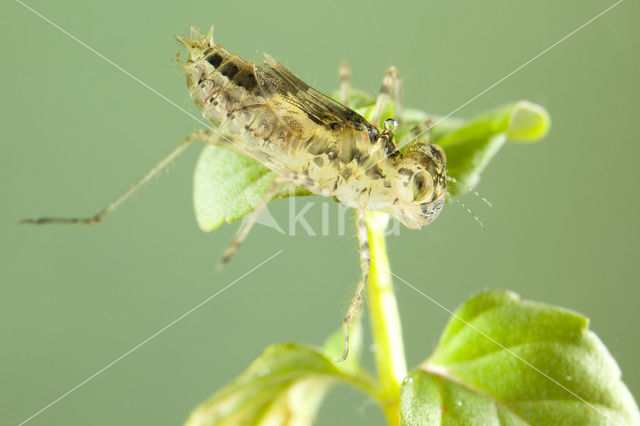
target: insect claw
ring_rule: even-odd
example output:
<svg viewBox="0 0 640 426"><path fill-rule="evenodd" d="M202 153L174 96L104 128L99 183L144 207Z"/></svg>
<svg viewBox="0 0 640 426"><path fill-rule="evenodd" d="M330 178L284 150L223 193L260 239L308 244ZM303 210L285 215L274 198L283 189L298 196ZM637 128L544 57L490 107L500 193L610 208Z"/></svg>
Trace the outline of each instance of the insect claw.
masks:
<svg viewBox="0 0 640 426"><path fill-rule="evenodd" d="M45 225L57 224L58 225L88 225L99 224L102 220L103 216L99 215L85 218L52 218L46 217L34 219L23 219L18 223L22 224Z"/></svg>
<svg viewBox="0 0 640 426"><path fill-rule="evenodd" d="M347 359L349 352L349 328L348 324L344 321L343 326L344 341L343 344L343 352L341 358L340 358L335 361L336 363L345 361Z"/></svg>
<svg viewBox="0 0 640 426"><path fill-rule="evenodd" d="M219 261L217 265L217 269L220 270L222 270L228 263L233 255L233 253L229 253L225 252L225 254L223 254L223 256Z"/></svg>

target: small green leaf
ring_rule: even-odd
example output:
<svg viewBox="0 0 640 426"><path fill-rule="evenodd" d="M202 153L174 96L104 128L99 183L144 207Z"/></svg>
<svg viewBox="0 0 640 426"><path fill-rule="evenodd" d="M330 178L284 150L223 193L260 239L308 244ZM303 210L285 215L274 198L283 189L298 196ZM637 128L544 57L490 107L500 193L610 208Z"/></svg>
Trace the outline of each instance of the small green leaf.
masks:
<svg viewBox="0 0 640 426"><path fill-rule="evenodd" d="M222 424L281 425L291 425L302 426L312 424L319 406L329 388L337 382L343 382L357 386L375 397L376 391L374 379L359 367L358 358L361 351L362 331L358 321L352 328L350 354L345 362L333 363L342 353L342 331L335 332L326 342L324 352L307 345L289 343L272 345L248 367L240 377L217 393L206 402L194 410L187 421L185 426L209 426Z"/></svg>
<svg viewBox="0 0 640 426"><path fill-rule="evenodd" d="M198 161L194 175L194 204L197 223L202 230L207 232L215 229L223 223L232 221L242 217L251 212L262 199L275 175L269 169L252 159L220 147L207 145L203 150Z"/></svg>
<svg viewBox="0 0 640 426"><path fill-rule="evenodd" d="M431 117L438 125L433 128L430 141L443 147L469 140L477 140L504 133L508 135L509 141L520 141L524 140L535 141L542 139L548 133L550 126L550 120L548 112L541 106L527 101L521 101L501 107L494 110L465 121L455 118L447 118L443 120L439 117Z"/></svg>
<svg viewBox="0 0 640 426"><path fill-rule="evenodd" d="M251 212L260 203L274 178L275 174L267 168L253 159L220 147L208 145L202 151L197 164L194 175L194 204L197 223L202 230L206 232L214 230L225 222L230 222L241 218ZM301 188L290 188L286 187L280 189L275 197L283 198L292 195L297 196L310 195L309 191Z"/></svg>
<svg viewBox="0 0 640 426"><path fill-rule="evenodd" d="M509 123L506 132L507 137L510 142L534 142L544 137L548 132L550 125L550 117L546 109L536 104L524 101L521 101L514 106L509 115Z"/></svg>
<svg viewBox="0 0 640 426"><path fill-rule="evenodd" d="M503 146L506 141L506 136L500 133L477 139L469 139L463 142L449 145L444 149L447 160L447 175L455 179L460 183L452 182L448 182L448 192L453 196L468 192L468 188L474 188L478 184L481 174L491 160Z"/></svg>
<svg viewBox="0 0 640 426"><path fill-rule="evenodd" d="M633 398L620 378L621 374L618 366L598 337L588 329L588 320L577 314L560 308L520 300L514 293L493 291L481 294L467 301L456 313L447 326L433 355L410 374L404 381L401 392L401 418L404 425L445 424L449 425L488 424L523 425L640 425L640 414Z"/></svg>
<svg viewBox="0 0 640 426"><path fill-rule="evenodd" d="M474 188L480 180L480 176L490 161L506 142L534 142L544 137L548 132L550 124L550 119L546 110L541 106L525 101L521 101L500 108L467 121L447 118L443 120L434 116L433 121L439 124L432 129L430 142L441 146L445 151L447 159L447 175L457 180L460 184L451 182L448 187L448 192L454 196L468 191L468 187ZM412 116L417 116L416 111L411 111Z"/></svg>

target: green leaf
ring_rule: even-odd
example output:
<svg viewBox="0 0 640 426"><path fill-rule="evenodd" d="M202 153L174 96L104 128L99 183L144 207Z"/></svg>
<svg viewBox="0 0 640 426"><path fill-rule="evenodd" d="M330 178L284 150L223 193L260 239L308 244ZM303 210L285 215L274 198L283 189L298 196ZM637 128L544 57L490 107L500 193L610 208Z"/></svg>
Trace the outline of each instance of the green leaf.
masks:
<svg viewBox="0 0 640 426"><path fill-rule="evenodd" d="M266 167L252 159L220 147L208 145L203 150L198 161L194 175L194 204L197 223L202 230L207 232L215 229L223 223L232 221L242 217L251 212L262 199L275 175Z"/></svg>
<svg viewBox="0 0 640 426"><path fill-rule="evenodd" d="M549 132L550 120L547 111L541 106L525 101L521 101L497 109L491 112L466 121L448 118L443 120L437 117L433 118L437 125L433 128L430 138L430 142L441 146L445 151L447 159L447 174L461 184L451 182L448 187L449 193L454 196L466 192L478 184L480 176L490 161L506 142L533 142L541 139ZM419 117L416 111L410 111L411 118Z"/></svg>
<svg viewBox="0 0 640 426"><path fill-rule="evenodd" d="M490 135L477 139L470 139L463 142L449 145L445 149L445 153L447 160L447 176L454 178L458 182L449 182L447 189L449 193L453 196L468 192L468 188L472 188L476 187L480 179L481 174L491 160L503 146L506 141L506 136L500 133L495 135Z"/></svg>
<svg viewBox="0 0 640 426"><path fill-rule="evenodd" d="M253 159L220 147L209 145L202 150L194 174L194 204L197 223L202 230L206 232L214 230L225 222L230 222L241 218L251 212L260 203L274 178L275 174L267 168ZM290 188L286 187L279 190L275 197L283 198L290 195L311 195L308 191L301 188Z"/></svg>
<svg viewBox="0 0 640 426"><path fill-rule="evenodd" d="M533 142L542 139L548 133L550 126L550 120L548 112L541 106L527 101L521 101L501 107L494 110L465 121L455 118L447 118L443 120L437 116L432 118L439 124L433 128L431 135L431 142L439 145L444 148L450 145L470 140L475 140L505 133L511 142L524 141Z"/></svg>
<svg viewBox="0 0 640 426"><path fill-rule="evenodd" d="M524 101L515 104L508 113L509 117L506 133L507 137L510 142L534 142L546 136L549 130L550 124L550 117L547 111L542 106Z"/></svg>
<svg viewBox="0 0 640 426"><path fill-rule="evenodd" d="M598 337L588 329L588 320L576 313L561 308L520 300L514 293L493 291L481 294L471 299L458 309L446 328L433 355L405 378L401 391L401 420L404 425L445 424L449 425L488 424L523 425L640 425L640 414L631 394L621 380L618 366Z"/></svg>
<svg viewBox="0 0 640 426"><path fill-rule="evenodd" d="M240 377L217 393L192 412L186 423L187 426L199 426L247 424L254 425L291 425L302 426L312 424L319 406L329 388L337 382L349 383L369 392L372 396L376 395L375 382L369 375L360 369L357 358L361 351L362 332L359 325L353 328L350 355L345 362L337 363L332 362L342 353L342 331L329 337L324 352L307 345L288 343L271 345L249 367Z"/></svg>

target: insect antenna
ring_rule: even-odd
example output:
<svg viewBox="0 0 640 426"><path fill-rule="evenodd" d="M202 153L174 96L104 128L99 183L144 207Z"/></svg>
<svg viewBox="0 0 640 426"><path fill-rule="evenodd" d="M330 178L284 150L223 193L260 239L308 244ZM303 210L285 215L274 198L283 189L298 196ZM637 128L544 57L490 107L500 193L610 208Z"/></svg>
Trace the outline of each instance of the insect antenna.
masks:
<svg viewBox="0 0 640 426"><path fill-rule="evenodd" d="M467 213L473 217L476 222L480 225L482 229L486 229L486 227L484 224L477 215L464 204L464 203L454 196L447 192L447 193L451 199L452 199L464 209Z"/></svg>
<svg viewBox="0 0 640 426"><path fill-rule="evenodd" d="M471 187L450 176L446 176L447 181L449 181L461 186L468 191L472 193L478 197L481 200L489 207L493 207L492 203L485 197Z"/></svg>

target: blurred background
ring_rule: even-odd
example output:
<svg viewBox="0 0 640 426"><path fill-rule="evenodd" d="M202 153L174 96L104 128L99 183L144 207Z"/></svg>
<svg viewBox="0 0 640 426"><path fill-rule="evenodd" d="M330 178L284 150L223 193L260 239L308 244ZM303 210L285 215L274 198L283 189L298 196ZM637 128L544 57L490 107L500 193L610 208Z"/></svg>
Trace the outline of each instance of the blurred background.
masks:
<svg viewBox="0 0 640 426"><path fill-rule="evenodd" d="M33 425L180 424L195 406L241 372L268 344L290 340L319 344L338 327L359 275L356 239L349 219L346 235L308 236L300 226L294 237L258 225L229 266L218 273L215 265L239 225L235 222L208 234L197 229L192 206L192 174L201 146L193 146L174 166L98 227L38 227L17 225L23 217L92 215L97 212L172 149L181 138L202 125L121 72L15 1L2 2L4 56L1 80L3 142L0 146L2 206L0 213L0 342L0 423L16 425L280 249L281 254L29 422ZM438 220L421 231L404 230L388 240L393 271L450 309L483 289L511 289L527 299L563 306L583 313L621 366L624 380L634 395L640 395L638 320L640 224L638 119L640 31L637 26L638 2L625 1L457 113L466 118L511 101L527 99L547 107L552 117L552 131L541 144L506 146L483 175L479 190L495 204L491 210L471 195L462 198L487 225L484 231L458 205L448 205ZM338 87L337 66L343 59L351 63L354 86L376 94L385 68L396 65L403 80L404 105L445 115L614 3L610 1L557 2L549 0L530 2L371 1L167 2L113 0L109 2L28 0L27 4L191 113L199 116L185 89L182 71L174 59L182 50L172 35L215 24L215 41L249 60L260 60L267 51L307 82L328 93ZM398 281L397 289L410 368L432 353L449 314ZM383 417L373 402L353 389L341 386L331 392L319 414L318 425L383 424ZM269 207L272 215L286 230L289 204L280 200ZM317 198L305 217L312 226L320 227L321 199ZM365 351L365 366L373 366L371 351ZM333 202L329 214L338 214Z"/></svg>

